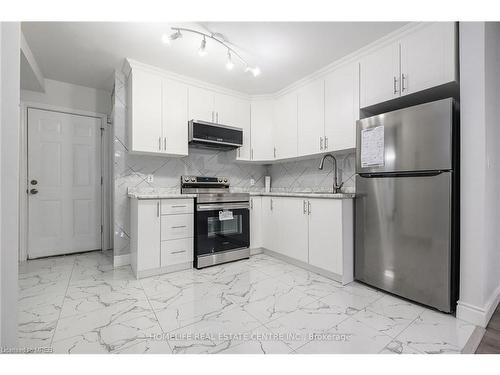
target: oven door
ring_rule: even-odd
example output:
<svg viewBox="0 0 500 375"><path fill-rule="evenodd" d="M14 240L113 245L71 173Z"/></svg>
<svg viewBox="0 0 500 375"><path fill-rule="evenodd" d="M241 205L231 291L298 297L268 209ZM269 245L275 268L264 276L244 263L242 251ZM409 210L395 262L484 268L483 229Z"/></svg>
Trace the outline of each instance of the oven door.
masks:
<svg viewBox="0 0 500 375"><path fill-rule="evenodd" d="M249 247L249 202L242 202L240 203L228 203L222 204L218 203L208 204L198 204L196 212L196 222L195 229L196 233L195 246L195 252L197 256L202 256L234 249Z"/></svg>

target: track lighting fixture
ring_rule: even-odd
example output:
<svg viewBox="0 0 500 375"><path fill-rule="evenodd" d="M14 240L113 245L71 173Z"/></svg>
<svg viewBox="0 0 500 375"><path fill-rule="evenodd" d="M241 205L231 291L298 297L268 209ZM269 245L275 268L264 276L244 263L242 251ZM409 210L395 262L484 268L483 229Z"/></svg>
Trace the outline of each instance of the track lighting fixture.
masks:
<svg viewBox="0 0 500 375"><path fill-rule="evenodd" d="M199 56L204 56L207 54L206 43L206 39L209 38L213 40L227 49L227 60L225 65L227 70L232 70L234 66L233 56L235 56L242 62L245 67L245 72L250 72L256 78L261 72L257 66L251 67L243 57L236 51L228 45L221 35L216 33L208 34L193 29L172 27L173 32L169 37L167 34L163 34L161 39L163 43L168 44L175 40L182 38L182 34L181 31L195 34L199 35L203 37L198 52Z"/></svg>

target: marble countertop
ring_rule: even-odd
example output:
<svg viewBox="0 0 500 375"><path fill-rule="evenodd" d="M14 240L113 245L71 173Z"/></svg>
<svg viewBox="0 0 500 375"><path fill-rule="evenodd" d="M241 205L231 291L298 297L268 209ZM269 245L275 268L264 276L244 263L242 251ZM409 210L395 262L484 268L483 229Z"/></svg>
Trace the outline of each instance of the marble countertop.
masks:
<svg viewBox="0 0 500 375"><path fill-rule="evenodd" d="M189 199L196 198L196 194L181 194L179 190L167 188L129 188L128 193L128 197L134 199ZM343 199L353 199L356 195L353 193L338 193L336 194L325 192L254 192L249 192L250 196L263 196L288 197L311 198ZM241 191L239 189L230 192L246 193L245 191Z"/></svg>
<svg viewBox="0 0 500 375"><path fill-rule="evenodd" d="M355 193L337 193L337 194L322 192L313 192L309 193L303 192L257 192L255 193L253 192L249 194L252 196L264 196L289 197L312 198L317 198L340 199L351 199L355 198Z"/></svg>

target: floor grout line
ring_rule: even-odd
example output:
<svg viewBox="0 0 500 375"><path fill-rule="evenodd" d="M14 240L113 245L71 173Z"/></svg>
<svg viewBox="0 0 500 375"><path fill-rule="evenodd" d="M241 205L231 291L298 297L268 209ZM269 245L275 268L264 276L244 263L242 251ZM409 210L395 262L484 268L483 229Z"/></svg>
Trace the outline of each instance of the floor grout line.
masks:
<svg viewBox="0 0 500 375"><path fill-rule="evenodd" d="M61 316L68 291L71 280L75 266L76 260L78 256L77 254L73 260L73 264L71 270L71 271L66 288L63 299L62 298L61 306L57 320L50 342L50 346L52 347L54 337L58 327Z"/></svg>

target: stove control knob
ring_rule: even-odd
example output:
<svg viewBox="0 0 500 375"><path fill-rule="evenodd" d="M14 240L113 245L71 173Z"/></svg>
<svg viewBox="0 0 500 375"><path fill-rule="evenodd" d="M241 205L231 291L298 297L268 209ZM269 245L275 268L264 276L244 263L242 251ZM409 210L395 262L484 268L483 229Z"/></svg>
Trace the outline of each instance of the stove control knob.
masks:
<svg viewBox="0 0 500 375"><path fill-rule="evenodd" d="M189 177L185 177L184 180L185 182L189 182Z"/></svg>
<svg viewBox="0 0 500 375"><path fill-rule="evenodd" d="M192 182L196 182L196 178L194 177L192 177L191 180Z"/></svg>
<svg viewBox="0 0 500 375"><path fill-rule="evenodd" d="M228 179L226 178L224 178L224 182L227 183L228 181Z"/></svg>
<svg viewBox="0 0 500 375"><path fill-rule="evenodd" d="M222 182L222 178L220 176L218 179L219 184L220 183Z"/></svg>

